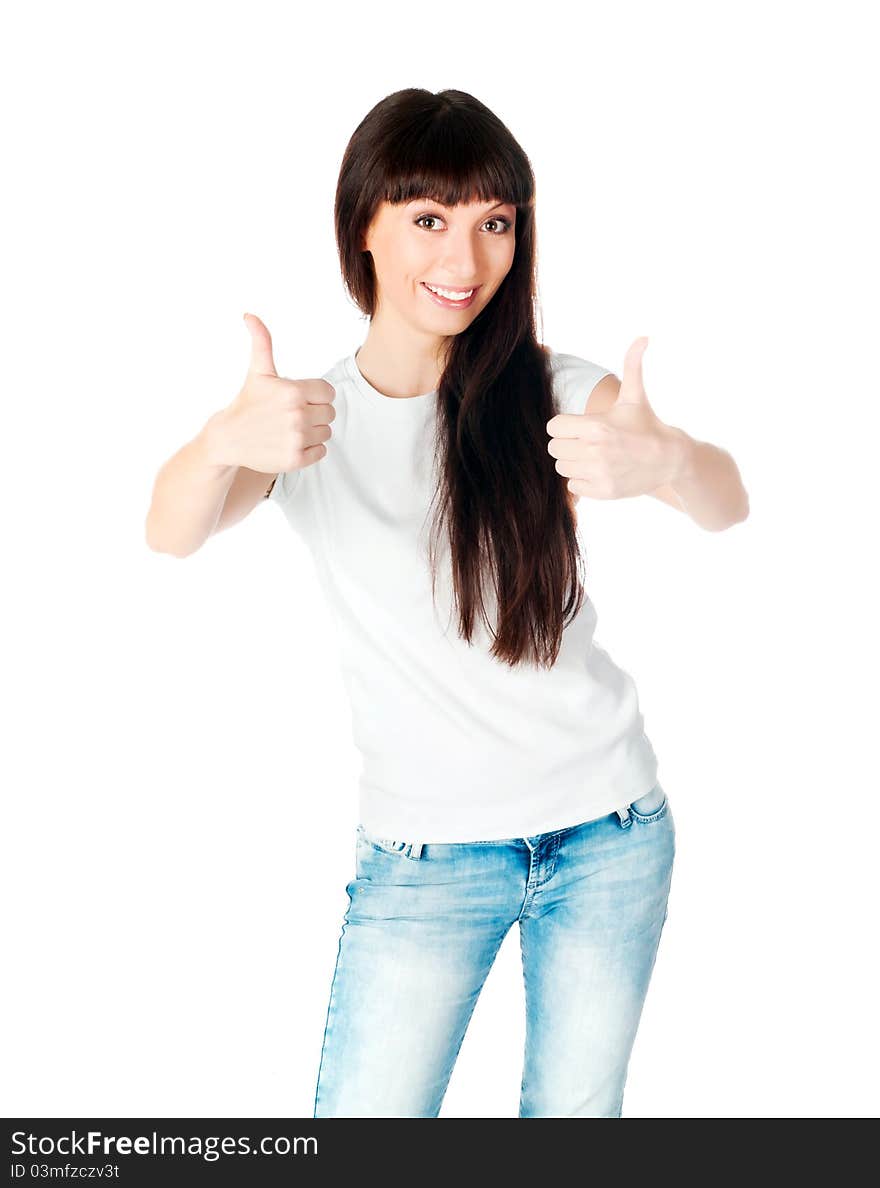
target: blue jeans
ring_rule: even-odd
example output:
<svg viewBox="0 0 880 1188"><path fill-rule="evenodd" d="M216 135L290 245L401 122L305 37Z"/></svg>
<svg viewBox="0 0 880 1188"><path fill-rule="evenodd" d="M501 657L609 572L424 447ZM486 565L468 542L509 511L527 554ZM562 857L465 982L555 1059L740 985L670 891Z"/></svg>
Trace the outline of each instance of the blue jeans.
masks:
<svg viewBox="0 0 880 1188"><path fill-rule="evenodd" d="M620 1117L628 1065L666 917L675 850L675 827L668 799L659 782L649 793L603 818L536 836L468 843L422 844L376 837L357 826L356 876L346 887L349 896L332 983L315 1098L314 1117L437 1117L475 1004L500 946L514 921L519 925L525 987L526 1033L519 1117Z"/></svg>

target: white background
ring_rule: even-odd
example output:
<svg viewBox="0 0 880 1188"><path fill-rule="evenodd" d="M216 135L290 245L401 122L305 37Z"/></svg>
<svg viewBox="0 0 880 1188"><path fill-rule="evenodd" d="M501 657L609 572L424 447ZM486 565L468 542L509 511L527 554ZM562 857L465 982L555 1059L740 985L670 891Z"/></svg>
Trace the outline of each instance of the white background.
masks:
<svg viewBox="0 0 880 1188"><path fill-rule="evenodd" d="M624 1117L869 1116L878 1113L875 832L878 822L876 564L877 295L876 66L865 3L675 3L319 6L304 24L292 3L154 3L7 7L0 39L4 109L3 305L5 628L3 1114L23 1116L310 1117L330 985L353 866L357 765L331 623L305 548L269 503L184 561L148 550L143 528L156 470L240 389L251 347L242 312L257 312L272 332L280 375L316 378L365 339L366 322L343 293L333 235L332 203L343 148L360 119L387 93L408 86L470 90L511 127L536 169L543 341L621 373L626 348L644 333L646 392L660 418L731 451L751 498L749 520L716 534L650 497L579 504L599 642L633 675L675 817L678 849L669 913L628 1076ZM522 1069L524 994L515 927L492 968L455 1067L441 1116L515 1117Z"/></svg>

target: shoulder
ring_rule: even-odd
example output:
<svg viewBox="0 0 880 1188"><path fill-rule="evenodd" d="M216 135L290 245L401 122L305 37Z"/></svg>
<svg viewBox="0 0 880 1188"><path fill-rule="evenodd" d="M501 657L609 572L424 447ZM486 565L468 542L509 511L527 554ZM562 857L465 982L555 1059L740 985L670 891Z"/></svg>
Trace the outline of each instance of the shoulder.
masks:
<svg viewBox="0 0 880 1188"><path fill-rule="evenodd" d="M545 345L543 349L549 358L553 380L554 391L559 412L581 414L586 411L589 400L589 412L601 412L611 406L616 398L620 381L614 373L600 364L580 355L555 351Z"/></svg>
<svg viewBox="0 0 880 1188"><path fill-rule="evenodd" d="M350 369L350 356L343 356L334 363L329 369L322 373L320 378L328 382L336 389L345 388L351 383L352 379Z"/></svg>

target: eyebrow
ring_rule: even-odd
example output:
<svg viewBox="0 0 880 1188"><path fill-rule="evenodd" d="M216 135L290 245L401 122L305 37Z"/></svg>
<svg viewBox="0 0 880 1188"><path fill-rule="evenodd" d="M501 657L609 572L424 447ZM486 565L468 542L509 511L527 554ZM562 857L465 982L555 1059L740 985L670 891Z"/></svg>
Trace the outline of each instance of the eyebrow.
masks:
<svg viewBox="0 0 880 1188"><path fill-rule="evenodd" d="M448 210L454 209L453 207L449 207L438 200L431 198L415 198L407 205L412 205L427 202L432 202L438 206ZM501 206L516 204L502 201L490 206L486 209L486 213Z"/></svg>

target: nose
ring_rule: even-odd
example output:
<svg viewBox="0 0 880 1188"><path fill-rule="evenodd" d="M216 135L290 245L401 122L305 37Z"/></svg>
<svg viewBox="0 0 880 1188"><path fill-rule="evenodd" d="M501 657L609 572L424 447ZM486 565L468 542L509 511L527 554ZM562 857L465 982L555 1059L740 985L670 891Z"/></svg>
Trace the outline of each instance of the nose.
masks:
<svg viewBox="0 0 880 1188"><path fill-rule="evenodd" d="M479 241L475 241L465 230L447 232L444 241L444 250L439 257L437 269L442 276L459 278L453 284L460 288L469 288L481 283L483 279L481 274Z"/></svg>

